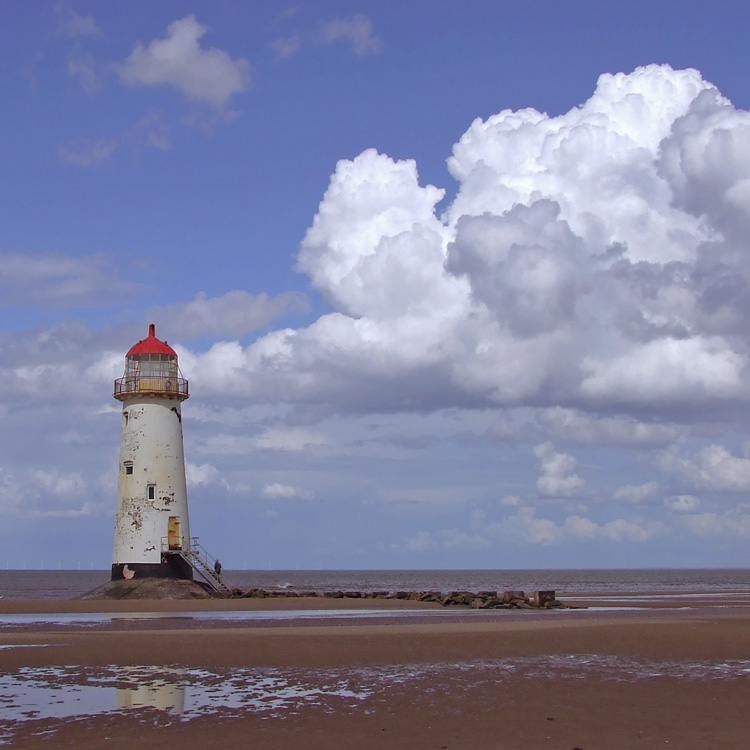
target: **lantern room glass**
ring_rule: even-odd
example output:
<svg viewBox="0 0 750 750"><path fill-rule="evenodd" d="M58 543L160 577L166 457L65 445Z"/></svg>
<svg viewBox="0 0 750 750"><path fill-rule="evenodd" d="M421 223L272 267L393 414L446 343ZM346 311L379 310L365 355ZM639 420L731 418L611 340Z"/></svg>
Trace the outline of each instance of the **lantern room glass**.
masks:
<svg viewBox="0 0 750 750"><path fill-rule="evenodd" d="M187 397L187 381L182 378L179 369L176 355L163 353L139 353L126 355L126 364L124 377L115 382L115 395L126 393L145 392L157 392L178 394L184 398Z"/></svg>

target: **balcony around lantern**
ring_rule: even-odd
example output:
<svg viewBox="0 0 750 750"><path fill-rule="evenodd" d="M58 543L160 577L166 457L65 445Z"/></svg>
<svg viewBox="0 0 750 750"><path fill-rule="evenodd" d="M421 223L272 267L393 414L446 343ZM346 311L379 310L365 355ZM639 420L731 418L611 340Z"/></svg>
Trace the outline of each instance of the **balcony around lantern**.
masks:
<svg viewBox="0 0 750 750"><path fill-rule="evenodd" d="M188 380L179 377L151 374L145 375L127 375L114 381L114 398L120 400L139 395L159 396L183 400L189 398L188 385Z"/></svg>

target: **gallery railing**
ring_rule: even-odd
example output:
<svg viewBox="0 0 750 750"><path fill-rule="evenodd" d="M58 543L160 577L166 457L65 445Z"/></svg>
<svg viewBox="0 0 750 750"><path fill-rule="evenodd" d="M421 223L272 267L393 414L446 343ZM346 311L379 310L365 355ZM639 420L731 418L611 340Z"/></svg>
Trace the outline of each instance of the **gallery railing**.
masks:
<svg viewBox="0 0 750 750"><path fill-rule="evenodd" d="M142 393L158 393L188 398L188 380L178 377L151 375L125 376L114 381L114 397Z"/></svg>

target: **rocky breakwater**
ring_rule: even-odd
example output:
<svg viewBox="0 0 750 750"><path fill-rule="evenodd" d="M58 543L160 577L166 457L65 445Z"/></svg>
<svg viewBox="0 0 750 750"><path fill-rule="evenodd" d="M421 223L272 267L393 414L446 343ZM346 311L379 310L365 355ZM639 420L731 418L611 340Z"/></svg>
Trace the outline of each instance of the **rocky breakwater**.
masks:
<svg viewBox="0 0 750 750"><path fill-rule="evenodd" d="M494 591L452 591L445 594L439 591L373 591L369 592L351 591L313 591L267 590L258 588L248 590L232 589L232 598L292 598L301 597L308 598L397 599L440 604L447 607L456 606L477 609L550 609L568 607L557 598L554 590L538 590L530 597L522 591L515 590L502 592Z"/></svg>

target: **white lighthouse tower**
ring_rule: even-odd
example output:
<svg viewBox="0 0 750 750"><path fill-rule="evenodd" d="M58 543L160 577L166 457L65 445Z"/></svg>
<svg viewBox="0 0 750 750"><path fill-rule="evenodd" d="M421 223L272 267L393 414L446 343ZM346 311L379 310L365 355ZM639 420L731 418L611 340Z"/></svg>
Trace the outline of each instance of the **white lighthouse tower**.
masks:
<svg viewBox="0 0 750 750"><path fill-rule="evenodd" d="M112 580L150 577L192 579L191 552L181 416L181 403L189 397L188 384L179 371L177 354L168 344L155 337L155 325L150 324L148 337L138 342L127 352L124 376L114 382L114 398L123 403L122 423L112 575Z"/></svg>

